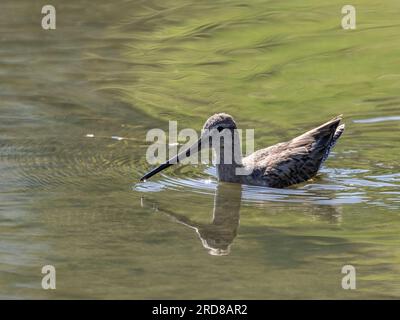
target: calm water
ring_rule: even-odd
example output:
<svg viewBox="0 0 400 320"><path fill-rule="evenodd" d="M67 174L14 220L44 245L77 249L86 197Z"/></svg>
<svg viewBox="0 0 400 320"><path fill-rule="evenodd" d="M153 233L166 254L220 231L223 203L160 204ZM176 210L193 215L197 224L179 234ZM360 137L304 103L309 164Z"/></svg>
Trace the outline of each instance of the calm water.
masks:
<svg viewBox="0 0 400 320"><path fill-rule="evenodd" d="M400 90L399 1L352 1L357 10L357 30L345 31L340 28L342 2L239 0L222 1L166 0L82 1L51 1L57 9L57 31L43 31L40 26L42 1L2 0L0 17L0 298L259 298L400 298ZM256 148L289 139L341 113L345 114L346 131L319 176L312 181L286 190L279 190L217 183L213 166L177 166L143 184L137 180L149 167L145 160L147 130L153 128L168 129L168 120L178 120L180 129L188 127L199 129L206 118L217 110L233 114L241 128L255 128ZM341 268L347 264L355 265L357 273L357 290L350 291L341 289ZM41 267L48 264L55 265L57 272L57 290L41 290Z"/></svg>

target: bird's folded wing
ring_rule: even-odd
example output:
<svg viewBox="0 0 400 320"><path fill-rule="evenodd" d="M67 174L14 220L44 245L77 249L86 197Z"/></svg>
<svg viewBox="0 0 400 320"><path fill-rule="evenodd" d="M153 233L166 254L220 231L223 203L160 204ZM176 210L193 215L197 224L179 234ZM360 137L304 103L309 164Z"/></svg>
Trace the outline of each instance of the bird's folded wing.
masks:
<svg viewBox="0 0 400 320"><path fill-rule="evenodd" d="M303 134L287 142L277 144L268 148L257 151L255 153L244 159L244 164L254 167L253 174L259 179L264 179L267 186L280 188L303 182L313 177L317 172L331 143L333 137L342 117L339 116L322 125Z"/></svg>

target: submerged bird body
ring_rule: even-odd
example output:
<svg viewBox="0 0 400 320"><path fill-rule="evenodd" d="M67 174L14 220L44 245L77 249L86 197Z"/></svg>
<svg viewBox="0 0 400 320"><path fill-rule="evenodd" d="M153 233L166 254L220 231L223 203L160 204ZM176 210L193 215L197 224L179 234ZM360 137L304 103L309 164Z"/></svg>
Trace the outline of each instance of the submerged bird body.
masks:
<svg viewBox="0 0 400 320"><path fill-rule="evenodd" d="M339 125L342 118L339 116L289 141L277 144L264 149L261 149L242 159L239 139L234 139L237 127L235 122L230 115L222 113L214 115L207 120L203 128L207 130L217 129L218 133L229 129L232 139L226 148L223 143L218 149L214 148L220 161L216 164L219 181L223 181L276 188L283 188L309 180L316 175L319 169L328 156L331 149L344 131L344 125ZM141 180L145 180L158 172L182 159L182 154L187 156L202 149L202 141L210 137L202 136L196 144L183 153L161 165L144 176ZM231 155L232 162L224 163L224 157ZM238 174L238 170L246 173Z"/></svg>

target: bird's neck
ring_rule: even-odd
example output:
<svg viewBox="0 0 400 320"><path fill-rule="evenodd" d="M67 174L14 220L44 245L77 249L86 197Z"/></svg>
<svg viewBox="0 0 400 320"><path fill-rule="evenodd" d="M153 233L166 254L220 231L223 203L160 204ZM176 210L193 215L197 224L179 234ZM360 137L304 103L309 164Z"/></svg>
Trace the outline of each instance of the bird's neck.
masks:
<svg viewBox="0 0 400 320"><path fill-rule="evenodd" d="M217 162L216 167L219 180L229 182L239 182L240 178L237 174L237 169L242 167L242 158L240 142L239 138L236 132L229 137L227 143L222 143L221 141L221 146L218 148L214 148L217 158Z"/></svg>

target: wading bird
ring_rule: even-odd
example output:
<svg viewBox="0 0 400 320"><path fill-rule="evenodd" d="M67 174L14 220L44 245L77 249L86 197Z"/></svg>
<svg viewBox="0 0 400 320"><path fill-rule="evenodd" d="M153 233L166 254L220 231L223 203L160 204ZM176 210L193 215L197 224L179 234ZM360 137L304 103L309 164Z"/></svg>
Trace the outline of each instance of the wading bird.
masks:
<svg viewBox="0 0 400 320"><path fill-rule="evenodd" d="M220 113L212 116L205 122L201 137L195 144L144 175L140 181L148 179L157 173L201 150L205 145L209 146L210 142L217 155L218 160L216 165L218 178L221 181L277 188L283 188L309 180L316 175L319 169L328 156L330 151L344 131L344 124L339 125L342 119L341 115L289 141L258 150L242 159L239 139L237 139L236 124L231 115ZM212 143L212 138L217 133L224 137L224 143L216 145ZM225 161L228 157L230 161Z"/></svg>

